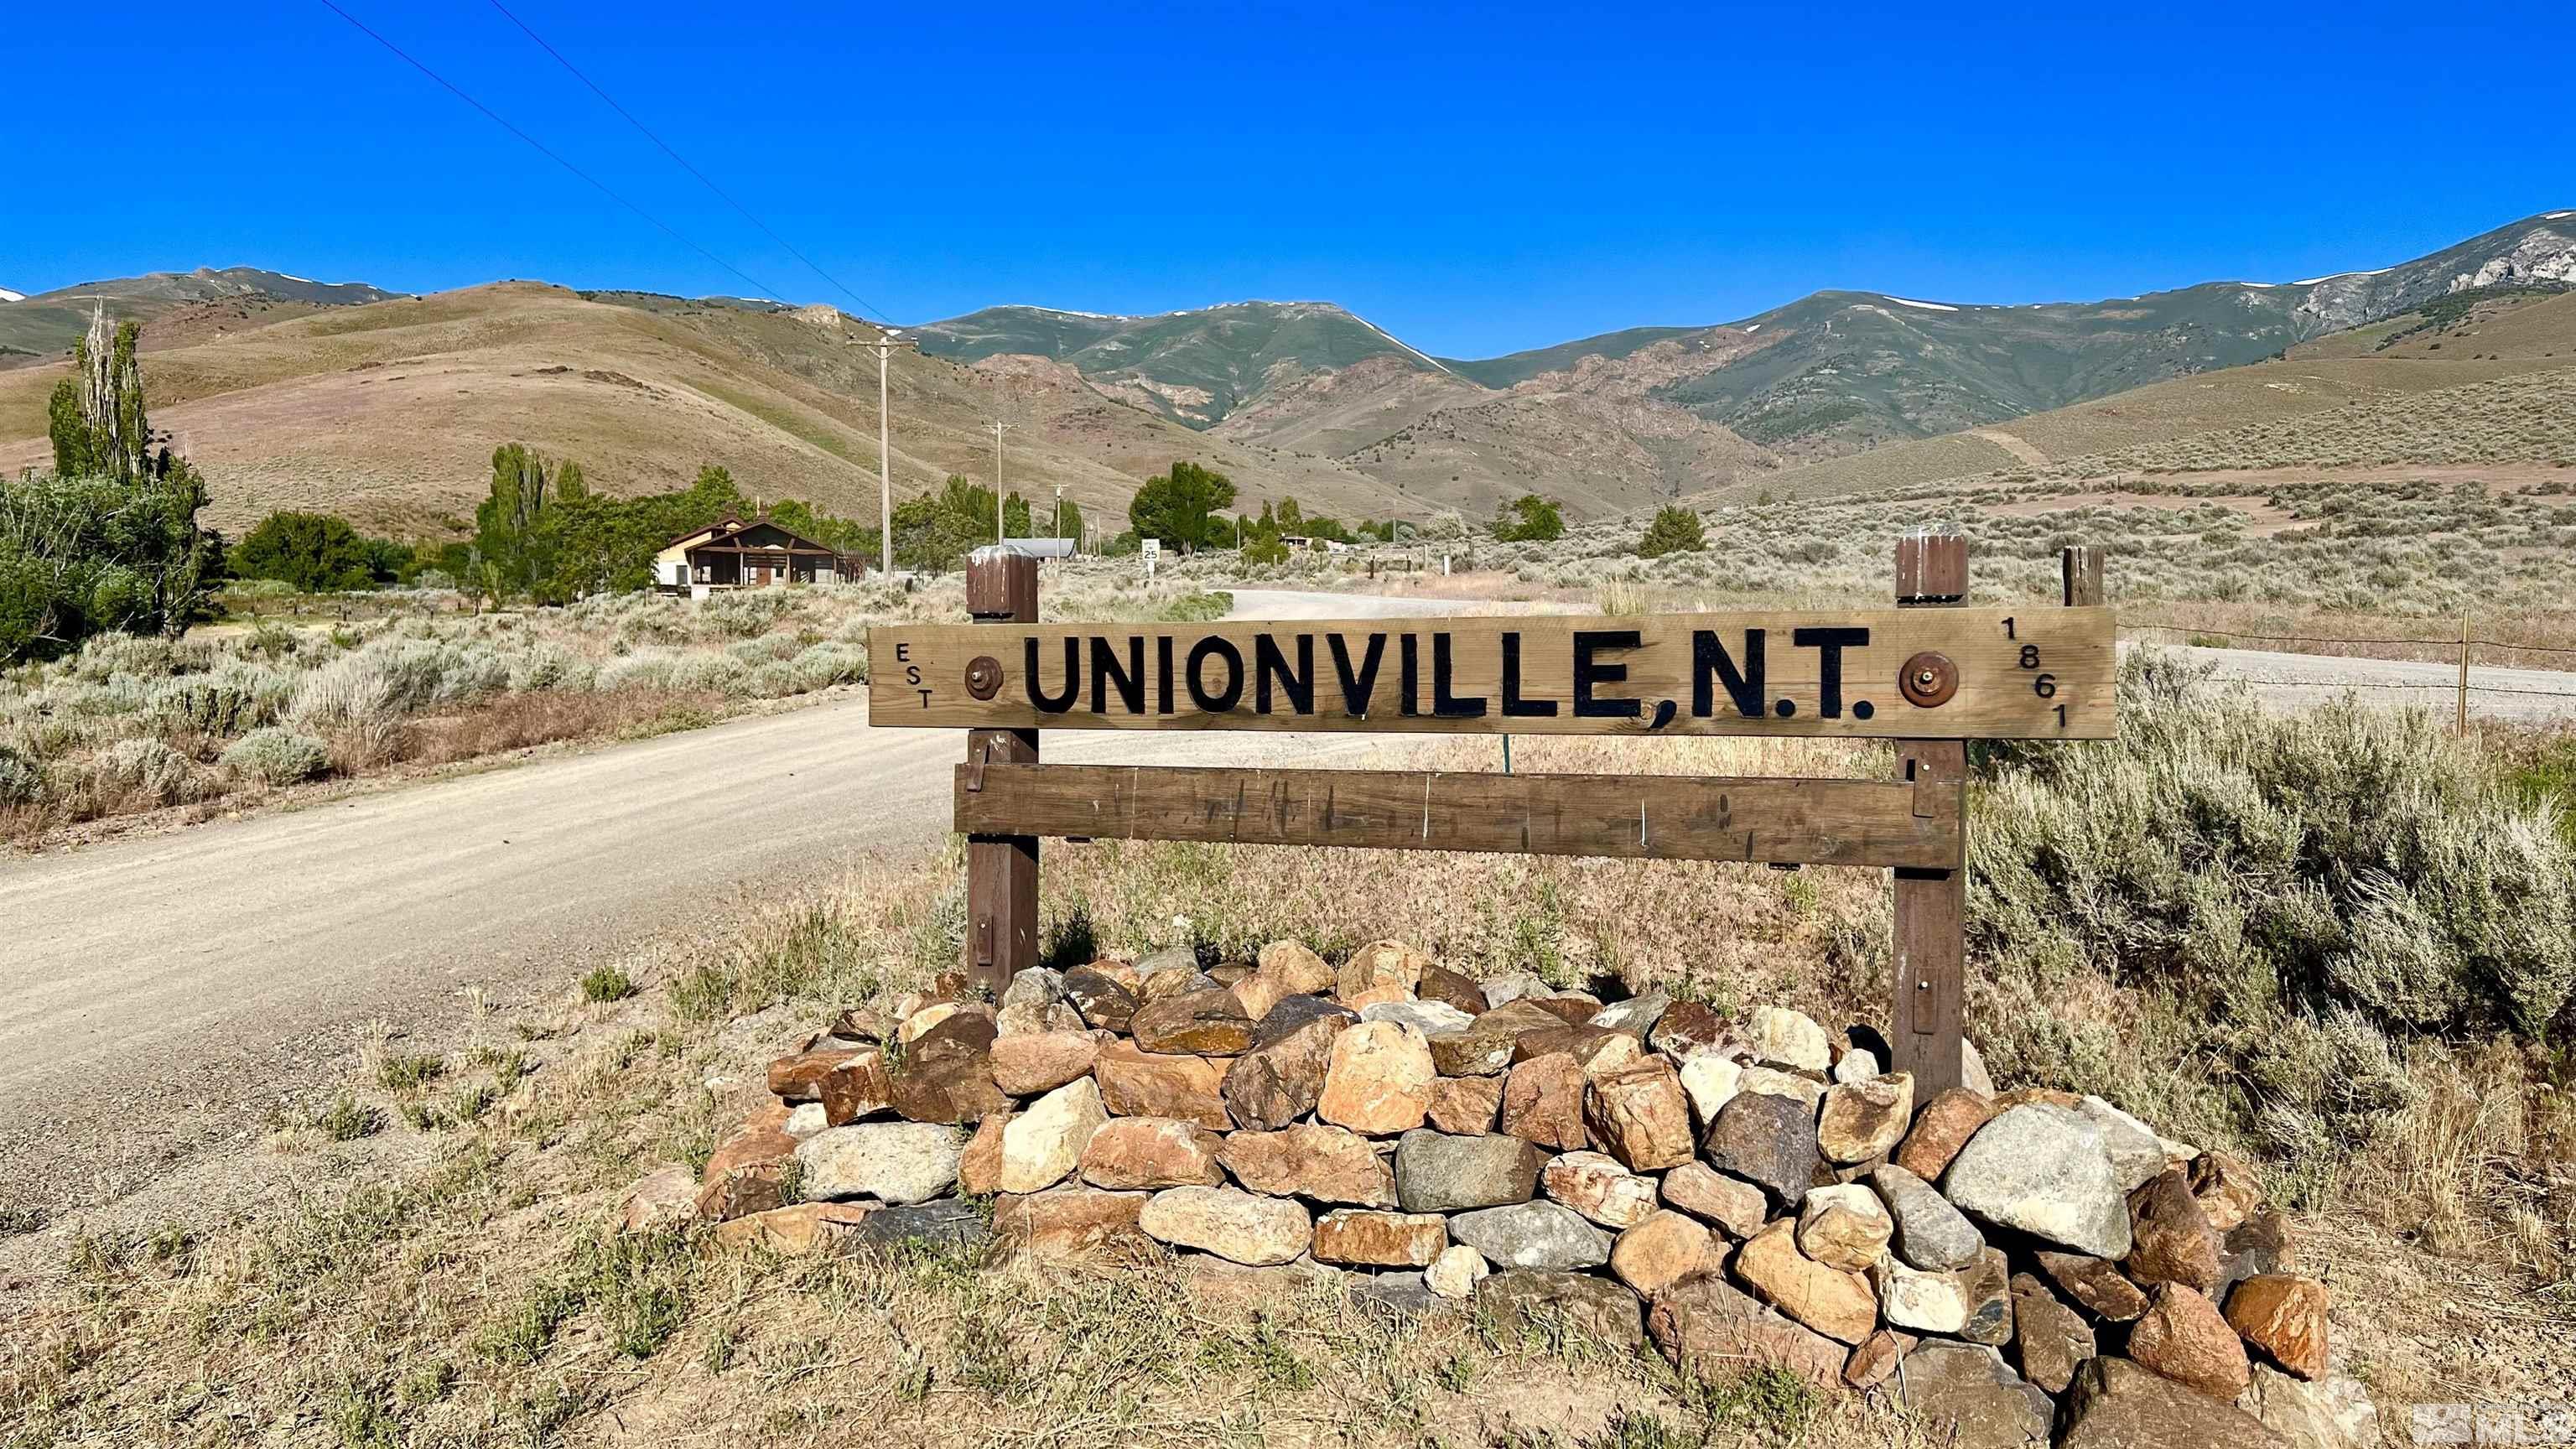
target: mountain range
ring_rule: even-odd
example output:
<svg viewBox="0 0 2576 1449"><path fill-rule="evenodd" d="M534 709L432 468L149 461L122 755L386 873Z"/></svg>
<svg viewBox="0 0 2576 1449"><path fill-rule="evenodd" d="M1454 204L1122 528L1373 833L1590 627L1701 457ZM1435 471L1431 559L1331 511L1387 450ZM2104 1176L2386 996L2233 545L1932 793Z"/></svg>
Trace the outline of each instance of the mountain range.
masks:
<svg viewBox="0 0 2576 1449"><path fill-rule="evenodd" d="M1838 289L1720 325L1639 327L1490 359L1435 358L1333 303L1246 301L1153 316L1111 316L1013 304L903 330L921 349L894 362L898 486L908 492L952 471L989 476L992 417L1007 419L1005 481L1115 510L1142 477L1186 456L1228 471L1251 502L1293 493L1313 511L1418 517L1449 507L1478 518L1525 490L1557 496L1576 518L1625 512L1681 496L1882 475L1862 460L1902 456L2002 467L2053 457L2002 426L2178 379L2243 368L2460 294L2576 283L2576 211L2539 213L2397 266L2290 282L2225 281L2098 301L1988 306ZM706 461L726 462L753 489L873 513L875 326L825 308L504 283L422 298L235 267L91 283L1 304L0 385L0 467L37 459L47 379L99 295L114 314L142 319L158 419L177 429L216 481L218 512L329 504L382 526L443 527L480 488L483 454L505 437L581 458L593 480L637 491L674 485ZM2358 360L2352 388L2378 387L2375 356Z"/></svg>

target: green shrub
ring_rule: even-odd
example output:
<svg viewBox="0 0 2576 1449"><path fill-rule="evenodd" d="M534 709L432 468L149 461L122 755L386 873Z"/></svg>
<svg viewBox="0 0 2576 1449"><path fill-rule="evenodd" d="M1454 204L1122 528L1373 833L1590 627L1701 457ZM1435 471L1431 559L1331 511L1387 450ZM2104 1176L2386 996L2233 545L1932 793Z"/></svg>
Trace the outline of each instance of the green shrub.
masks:
<svg viewBox="0 0 2576 1449"><path fill-rule="evenodd" d="M1653 558L1676 552L1697 552L1706 549L1704 525L1697 511L1677 506L1660 508L1637 545L1637 551L1642 557Z"/></svg>
<svg viewBox="0 0 2576 1449"><path fill-rule="evenodd" d="M359 1102L345 1091L314 1116L314 1126L333 1141L346 1142L370 1136L381 1130L385 1122L384 1113Z"/></svg>
<svg viewBox="0 0 2576 1449"><path fill-rule="evenodd" d="M223 765L234 773L272 785L290 784L318 777L328 768L328 750L319 738L282 727L266 726L250 732L225 750L220 758Z"/></svg>
<svg viewBox="0 0 2576 1449"><path fill-rule="evenodd" d="M44 772L39 764L7 745L0 745L0 805L31 805L43 795L45 784Z"/></svg>
<svg viewBox="0 0 2576 1449"><path fill-rule="evenodd" d="M1158 617L1169 622L1207 622L1224 618L1233 609L1234 597L1230 591L1199 591L1181 595L1162 606Z"/></svg>
<svg viewBox="0 0 2576 1449"><path fill-rule="evenodd" d="M177 803L191 791L193 771L188 758L156 738L131 738L114 741L91 765L96 783L105 791L147 798L155 804Z"/></svg>
<svg viewBox="0 0 2576 1449"><path fill-rule="evenodd" d="M621 1000L633 993L634 986L627 974L617 967L610 965L594 969L581 978L581 987L585 1000L594 1003L606 1003Z"/></svg>
<svg viewBox="0 0 2576 1449"><path fill-rule="evenodd" d="M2377 1119L2413 1093L2401 1062L2408 1041L2494 1033L2539 1041L2565 1029L2576 984L2576 859L2553 807L2511 787L2428 711L2371 710L2348 698L2294 716L2265 713L2247 690L2215 687L2206 668L2142 649L2123 665L2121 737L2114 741L1984 747L1971 848L1970 952L1991 960L2002 997L1995 1031L2011 1069L2062 1057L2079 1081L2185 1130L2225 1129L2287 1156L2365 1142ZM2140 1021L2056 1011L2096 973L2143 996Z"/></svg>

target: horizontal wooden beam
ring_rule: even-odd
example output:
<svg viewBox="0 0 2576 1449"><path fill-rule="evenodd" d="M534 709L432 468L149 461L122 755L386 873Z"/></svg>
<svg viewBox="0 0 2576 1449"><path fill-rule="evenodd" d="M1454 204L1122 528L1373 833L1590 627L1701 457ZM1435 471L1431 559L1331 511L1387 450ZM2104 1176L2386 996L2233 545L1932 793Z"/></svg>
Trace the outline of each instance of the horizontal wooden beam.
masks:
<svg viewBox="0 0 2576 1449"><path fill-rule="evenodd" d="M1635 617L1520 616L1178 624L1000 624L889 626L869 630L871 723L877 726L1576 734L1764 735L1911 738L2104 738L2116 733L2114 617L2106 607L1679 614Z"/></svg>
<svg viewBox="0 0 2576 1449"><path fill-rule="evenodd" d="M971 835L1024 835L1890 867L1955 868L1964 863L1963 787L1956 781L1923 784L1854 780L1394 771L1330 771L1075 765L965 765L955 778L955 829Z"/></svg>

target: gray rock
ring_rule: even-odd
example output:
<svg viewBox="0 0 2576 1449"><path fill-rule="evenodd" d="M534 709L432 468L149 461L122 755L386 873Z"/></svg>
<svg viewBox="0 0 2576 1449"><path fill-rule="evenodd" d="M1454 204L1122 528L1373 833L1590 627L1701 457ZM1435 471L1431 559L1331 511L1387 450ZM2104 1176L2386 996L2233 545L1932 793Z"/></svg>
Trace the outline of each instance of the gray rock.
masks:
<svg viewBox="0 0 2576 1449"><path fill-rule="evenodd" d="M1589 1024L1612 1030L1628 1032L1644 1037L1650 1034L1672 1003L1670 992L1653 991L1606 1006L1590 1018Z"/></svg>
<svg viewBox="0 0 2576 1449"><path fill-rule="evenodd" d="M1981 1345L1925 1341L1904 1358L1896 1383L1904 1406L1930 1430L1933 1441L1960 1449L2014 1449L2048 1442L2054 1408L2049 1396L2014 1373L1995 1349Z"/></svg>
<svg viewBox="0 0 2576 1449"><path fill-rule="evenodd" d="M1986 1243L1976 1227L1929 1184L1901 1166L1890 1164L1872 1171L1867 1180L1887 1207L1895 1226L1892 1244L1896 1256L1909 1266L1922 1271L1948 1271L1964 1268L1976 1262Z"/></svg>
<svg viewBox="0 0 2576 1449"><path fill-rule="evenodd" d="M1302 994L1283 997L1261 1018L1254 1028L1253 1041L1256 1048L1276 1042L1315 1020L1333 1018L1355 1021L1361 1019L1345 1008L1323 996Z"/></svg>
<svg viewBox="0 0 2576 1449"><path fill-rule="evenodd" d="M2125 1359L2101 1355L2083 1362L2061 1404L2059 1449L2272 1449L2288 1449L2288 1441L2250 1415Z"/></svg>
<svg viewBox="0 0 2576 1449"><path fill-rule="evenodd" d="M2210 1296L2221 1303L2235 1285L2252 1276L2297 1272L2297 1255L2285 1224L2276 1210L2267 1205L2260 1207L2239 1226L2225 1234L2222 1242L2219 1283Z"/></svg>
<svg viewBox="0 0 2576 1449"><path fill-rule="evenodd" d="M1066 982L1063 973L1045 967L1031 967L1016 973L1006 988L1000 1002L1002 1007L1023 1006L1044 1007L1062 1000L1065 994Z"/></svg>
<svg viewBox="0 0 2576 1449"><path fill-rule="evenodd" d="M1877 1055L1865 1048L1855 1047L1846 1051L1835 1064L1830 1075L1836 1084L1851 1085L1869 1081L1880 1075L1882 1070Z"/></svg>
<svg viewBox="0 0 2576 1449"><path fill-rule="evenodd" d="M2305 1382L2263 1363L2254 1365L2250 1389L2237 1403L2295 1449L2374 1449L2382 1443L2378 1411L2365 1388L2350 1377L2334 1377L2318 1383Z"/></svg>
<svg viewBox="0 0 2576 1449"><path fill-rule="evenodd" d="M1532 997L1543 997L1552 993L1546 982L1534 974L1526 972L1512 972L1483 982L1482 987L1489 1009L1497 1008L1514 1001Z"/></svg>
<svg viewBox="0 0 2576 1449"><path fill-rule="evenodd" d="M1702 1152L1715 1168L1763 1188L1776 1204L1784 1206L1801 1201L1820 1163L1813 1109L1792 1099L1755 1092L1740 1092L1725 1104L1703 1138Z"/></svg>
<svg viewBox="0 0 2576 1449"><path fill-rule="evenodd" d="M1495 1272L1478 1283L1475 1292L1477 1306L1489 1319L1504 1323L1519 1322L1547 1328L1568 1324L1613 1347L1634 1351L1644 1346L1643 1303L1632 1291L1612 1280L1579 1273L1513 1268Z"/></svg>
<svg viewBox="0 0 2576 1449"><path fill-rule="evenodd" d="M1830 1042L1822 1027L1806 1014L1779 1006L1764 1006L1756 1009L1748 1022L1755 1060L1774 1066L1822 1073L1830 1066Z"/></svg>
<svg viewBox="0 0 2576 1449"><path fill-rule="evenodd" d="M1195 945L1176 945L1153 952L1137 963L1138 980L1169 970L1188 970L1196 973L1200 965Z"/></svg>
<svg viewBox="0 0 2576 1449"><path fill-rule="evenodd" d="M955 1128L933 1123L891 1121L859 1123L825 1130L801 1142L794 1151L801 1170L801 1189L806 1199L819 1201L869 1197L896 1204L921 1203L945 1193L955 1185L965 1139Z"/></svg>
<svg viewBox="0 0 2576 1449"><path fill-rule="evenodd" d="M1566 1271L1606 1265L1613 1242L1611 1236L1562 1204L1549 1201L1533 1201L1460 1213L1449 1220L1452 1239L1475 1248L1499 1268L1526 1268Z"/></svg>
<svg viewBox="0 0 2576 1449"><path fill-rule="evenodd" d="M1092 1028L1120 1032L1126 1030L1138 1005L1136 995L1109 975L1082 966L1064 975L1065 992L1086 1024Z"/></svg>
<svg viewBox="0 0 2576 1449"><path fill-rule="evenodd" d="M1410 1025L1427 1037L1436 1033L1463 1029L1472 1024L1473 1016L1445 1002L1418 1000L1412 1001L1371 1004L1360 1011L1362 1022L1393 1021Z"/></svg>
<svg viewBox="0 0 2576 1449"><path fill-rule="evenodd" d="M2084 1254L2115 1260L2125 1257L2132 1243L2127 1204L2099 1127L2080 1113L2047 1103L2028 1103L2009 1109L1979 1129L1944 1172L1941 1190L1954 1206L1985 1223L2021 1231Z"/></svg>
<svg viewBox="0 0 2576 1449"><path fill-rule="evenodd" d="M953 1249L973 1248L985 1242L990 1235L989 1221L973 1205L954 1198L913 1205L893 1206L872 1211L839 1230L838 1244L891 1250L908 1245Z"/></svg>
<svg viewBox="0 0 2576 1449"><path fill-rule="evenodd" d="M2105 1149L2112 1161L2116 1180L2123 1193L2131 1191L2166 1170L2166 1153L2160 1137L2143 1123L2096 1095L2081 1098L2076 1109L2101 1131Z"/></svg>
<svg viewBox="0 0 2576 1449"><path fill-rule="evenodd" d="M1962 1078L1961 1086L1989 1099L1996 1095L1996 1085L1973 1042L1963 1042Z"/></svg>
<svg viewBox="0 0 2576 1449"><path fill-rule="evenodd" d="M1409 1130L1400 1137L1394 1160L1399 1205L1407 1212L1450 1212L1528 1202L1535 1194L1540 1174L1551 1157L1545 1149L1523 1139L1505 1135L1457 1136L1426 1129Z"/></svg>
<svg viewBox="0 0 2576 1449"><path fill-rule="evenodd" d="M1350 1294L1355 1298L1377 1303L1405 1314L1416 1314L1428 1311L1442 1301L1427 1287L1424 1272L1417 1270L1400 1270L1370 1274L1353 1274L1349 1283Z"/></svg>

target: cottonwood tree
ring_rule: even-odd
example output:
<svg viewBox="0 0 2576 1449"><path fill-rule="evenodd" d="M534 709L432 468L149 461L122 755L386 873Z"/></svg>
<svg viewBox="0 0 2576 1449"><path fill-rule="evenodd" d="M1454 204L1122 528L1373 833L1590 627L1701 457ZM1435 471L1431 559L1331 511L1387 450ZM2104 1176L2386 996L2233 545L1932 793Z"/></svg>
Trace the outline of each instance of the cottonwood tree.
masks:
<svg viewBox="0 0 2576 1449"><path fill-rule="evenodd" d="M1554 501L1532 493L1509 502L1499 508L1490 530L1496 540L1505 542L1526 541L1551 541L1562 537L1564 529L1560 508Z"/></svg>
<svg viewBox="0 0 2576 1449"><path fill-rule="evenodd" d="M14 482L0 482L0 659L15 660L64 652L94 632L115 631L176 637L207 610L209 589L223 571L223 539L196 523L206 498L203 480L150 426L137 350L140 327L129 321L110 330L102 305L95 307L89 333L74 347L74 377L62 380L49 399L48 420L56 467L50 476L27 472Z"/></svg>
<svg viewBox="0 0 2576 1449"><path fill-rule="evenodd" d="M1131 526L1140 537L1158 537L1185 554L1215 543L1225 530L1214 514L1235 502L1235 485L1226 477L1188 461L1175 461L1168 473L1149 478L1132 499L1129 511Z"/></svg>

